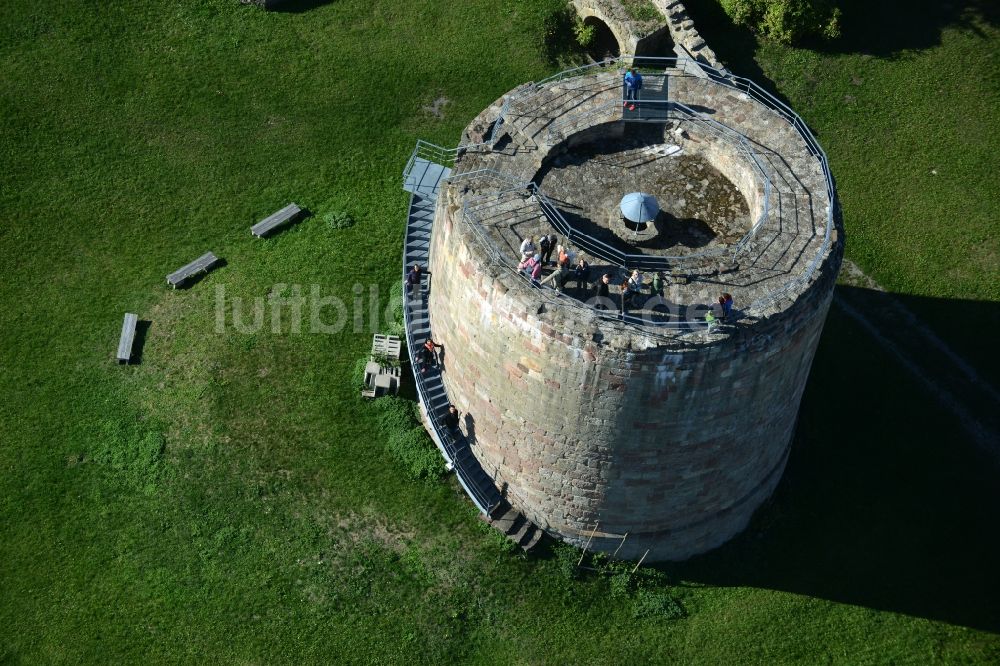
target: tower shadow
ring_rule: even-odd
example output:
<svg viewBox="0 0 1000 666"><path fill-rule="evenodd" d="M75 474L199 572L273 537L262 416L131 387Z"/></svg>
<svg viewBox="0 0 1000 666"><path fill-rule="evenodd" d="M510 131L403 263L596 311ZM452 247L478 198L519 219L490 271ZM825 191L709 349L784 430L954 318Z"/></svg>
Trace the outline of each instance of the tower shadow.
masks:
<svg viewBox="0 0 1000 666"><path fill-rule="evenodd" d="M835 304L831 309L801 406L789 464L775 495L755 515L749 527L738 537L710 553L664 568L689 583L766 588L1000 633L1000 573L995 563L1000 560L1000 492L998 457L974 446L960 422L875 339ZM972 382L964 393L957 387L951 393L963 403L977 400ZM952 314L968 310L968 302L948 300ZM997 321L1000 304L989 303L987 318Z"/></svg>

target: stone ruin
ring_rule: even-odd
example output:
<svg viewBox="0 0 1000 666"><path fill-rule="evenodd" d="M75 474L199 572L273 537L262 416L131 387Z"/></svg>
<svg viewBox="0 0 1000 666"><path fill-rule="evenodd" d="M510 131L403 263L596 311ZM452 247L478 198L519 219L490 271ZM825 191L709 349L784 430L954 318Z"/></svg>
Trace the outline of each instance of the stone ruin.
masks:
<svg viewBox="0 0 1000 666"><path fill-rule="evenodd" d="M843 236L832 178L823 152L799 117L752 83L689 56L691 49L714 61L712 51L693 42L676 60L623 56L513 89L472 120L436 194L427 265L434 279L426 305L428 326L447 352L441 379L446 396L465 416L463 431L475 460L507 503L552 537L622 557L651 561L684 559L717 547L745 528L756 509L772 494L787 463L800 401L826 317L843 254ZM634 268L665 276L663 295L645 294L623 312L614 301L603 310L592 289L539 287L517 270L521 238L550 233L591 264L591 282L607 271L617 285ZM614 209L623 194L648 191L661 202L654 232L639 240L622 231ZM635 112L622 107L623 69L637 62L646 68L649 92ZM716 327L705 323L708 313L722 317L716 298L724 291L735 297L733 318ZM576 0L580 12L601 10L611 26L610 0ZM668 13L679 3L660 3Z"/></svg>

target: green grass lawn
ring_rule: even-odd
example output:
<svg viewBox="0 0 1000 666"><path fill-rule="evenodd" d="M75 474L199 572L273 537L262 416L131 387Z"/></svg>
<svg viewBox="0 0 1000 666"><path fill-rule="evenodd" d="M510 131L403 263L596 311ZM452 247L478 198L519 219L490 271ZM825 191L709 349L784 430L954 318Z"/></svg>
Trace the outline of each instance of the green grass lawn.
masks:
<svg viewBox="0 0 1000 666"><path fill-rule="evenodd" d="M543 37L545 19L562 0L442 3L339 0L301 12L268 13L227 0L95 3L14 1L0 20L0 268L0 599L0 661L14 663L451 661L577 663L695 662L986 663L1000 661L1000 546L996 532L1000 503L995 471L970 448L952 417L918 389L853 321L833 309L804 399L792 459L778 493L747 533L713 554L663 569L687 616L673 621L642 614L636 595L621 595L603 578L566 579L556 556L513 556L479 522L456 482L412 482L380 444L377 423L348 378L370 343L369 321L335 336L290 330L215 333L216 289L250 302L280 284L316 285L350 303L353 284L376 285L383 299L397 277L407 195L400 189L400 172L417 137L452 146L469 120L507 89L554 71ZM807 51L756 44L732 30L706 3L704 34L736 71L769 80L816 129L838 179L851 256L892 291L928 298L920 313L962 351L974 352L991 339L989 326L952 326L969 306L997 318L998 72L996 23L944 21L931 37L889 52ZM267 241L251 238L248 226L292 200L317 212L346 210L357 224L334 231L318 215ZM125 310L151 322L139 364L120 368L111 361ZM169 291L163 276L210 249L227 263L188 290ZM443 96L442 118L425 108Z"/></svg>

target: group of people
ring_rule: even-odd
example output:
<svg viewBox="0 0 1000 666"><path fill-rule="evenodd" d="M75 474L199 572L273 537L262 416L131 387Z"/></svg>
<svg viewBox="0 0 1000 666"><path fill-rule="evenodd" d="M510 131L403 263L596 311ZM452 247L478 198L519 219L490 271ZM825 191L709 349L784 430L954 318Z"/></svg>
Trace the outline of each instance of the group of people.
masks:
<svg viewBox="0 0 1000 666"><path fill-rule="evenodd" d="M663 290L666 280L662 272L657 270L650 282L646 283L642 274L638 269L634 269L620 284L620 310L625 313L629 307L639 307L638 298L647 293L648 285L648 296L663 296ZM610 294L611 274L606 272L598 283L597 292L598 302L596 307L607 310L606 301L611 301Z"/></svg>
<svg viewBox="0 0 1000 666"><path fill-rule="evenodd" d="M520 246L520 261L517 268L530 277L534 285L539 287L551 280L557 290L563 291L569 282L575 281L577 296L585 295L589 279L590 266L582 255L575 260L569 250L558 242L557 235L542 235L540 239L533 236L524 238ZM547 278L542 279L542 268L548 265L552 265L556 268ZM552 260L553 252L556 258Z"/></svg>
<svg viewBox="0 0 1000 666"><path fill-rule="evenodd" d="M572 254L562 245L558 244L558 238L554 235L542 235L540 239L533 236L524 238L520 246L520 259L518 269L530 277L532 284L539 287L552 280L557 290L564 291L568 282L576 281L576 295L583 301L589 293L590 266L582 255L577 256L574 264ZM642 305L639 300L642 295L663 297L666 278L662 271L656 271L647 283L639 269L634 269L618 286L618 299L612 299L612 273L605 273L597 280L593 303L597 309L607 310L617 304L622 313ZM731 321L734 301L731 294L724 292L717 298L722 321ZM710 311L706 317L711 331L718 323L719 319ZM542 268L550 264L554 265L556 270L542 279ZM557 259L552 261L553 251Z"/></svg>

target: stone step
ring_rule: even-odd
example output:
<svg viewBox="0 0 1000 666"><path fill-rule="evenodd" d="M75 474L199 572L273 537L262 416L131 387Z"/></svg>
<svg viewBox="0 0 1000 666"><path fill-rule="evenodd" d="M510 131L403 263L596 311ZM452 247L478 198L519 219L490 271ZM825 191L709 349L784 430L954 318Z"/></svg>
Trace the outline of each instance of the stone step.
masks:
<svg viewBox="0 0 1000 666"><path fill-rule="evenodd" d="M524 551L529 552L540 542L545 533L542 529L536 526L533 533L530 533L526 542L521 544Z"/></svg>
<svg viewBox="0 0 1000 666"><path fill-rule="evenodd" d="M509 538L517 544L520 545L525 541L529 531L534 530L534 525L520 514L519 513L520 522L514 524L518 525L517 529L514 533L508 532Z"/></svg>

